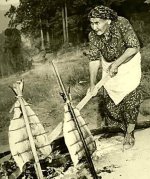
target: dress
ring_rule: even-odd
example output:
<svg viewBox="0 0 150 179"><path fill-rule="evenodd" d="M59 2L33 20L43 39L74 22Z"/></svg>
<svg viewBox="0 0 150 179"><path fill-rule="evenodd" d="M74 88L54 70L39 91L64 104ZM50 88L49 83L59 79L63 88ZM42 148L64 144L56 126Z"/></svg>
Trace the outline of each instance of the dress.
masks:
<svg viewBox="0 0 150 179"><path fill-rule="evenodd" d="M90 49L88 55L90 61L105 59L106 62L111 63L121 56L125 51L128 48L138 48L140 47L138 39L131 25L127 19L119 16L117 21L112 21L108 30L103 35L99 36L93 31L90 32L89 37L89 41ZM139 111L140 104L142 100L142 93L139 87L138 87L132 91L123 98L119 104L115 104L114 102L109 95L106 89L104 87L103 94L103 106L102 115L107 125L117 125L126 132L127 126L130 123L134 124L137 122L137 118Z"/></svg>

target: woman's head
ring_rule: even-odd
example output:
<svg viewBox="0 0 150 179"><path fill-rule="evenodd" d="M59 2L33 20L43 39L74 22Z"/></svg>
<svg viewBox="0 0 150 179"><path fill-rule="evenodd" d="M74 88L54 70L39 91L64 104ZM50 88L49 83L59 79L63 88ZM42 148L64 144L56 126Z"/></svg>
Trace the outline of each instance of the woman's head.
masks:
<svg viewBox="0 0 150 179"><path fill-rule="evenodd" d="M110 22L111 24L111 20L107 20L98 18L90 18L91 27L97 34L98 35L102 35L104 33L106 33L104 32L108 29Z"/></svg>
<svg viewBox="0 0 150 179"><path fill-rule="evenodd" d="M91 26L94 31L99 35L103 34L106 30L111 22L112 21L116 21L118 17L116 12L115 12L111 9L107 7L103 6L98 6L96 7L90 11L90 12L88 16L91 23Z"/></svg>
<svg viewBox="0 0 150 179"><path fill-rule="evenodd" d="M102 6L97 6L93 9L92 9L88 15L89 19L92 18L98 18L106 20L108 20L108 19L113 21L117 20L118 17L116 12L109 8L101 5Z"/></svg>

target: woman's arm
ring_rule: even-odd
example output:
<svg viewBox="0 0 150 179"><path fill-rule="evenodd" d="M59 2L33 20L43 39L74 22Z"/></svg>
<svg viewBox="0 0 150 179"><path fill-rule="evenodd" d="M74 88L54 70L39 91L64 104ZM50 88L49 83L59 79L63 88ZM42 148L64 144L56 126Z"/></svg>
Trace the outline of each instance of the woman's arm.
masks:
<svg viewBox="0 0 150 179"><path fill-rule="evenodd" d="M87 55L90 61L89 64L90 80L90 89L88 90L92 91L95 85L96 81L97 73L100 66L100 62L102 57L101 52L96 43L96 36L94 32L92 30L89 34L89 53L88 51Z"/></svg>
<svg viewBox="0 0 150 179"><path fill-rule="evenodd" d="M111 77L113 77L117 74L118 70L118 67L122 64L128 62L138 51L139 53L139 48L128 48L114 63L110 66L108 70Z"/></svg>
<svg viewBox="0 0 150 179"><path fill-rule="evenodd" d="M128 62L135 54L139 52L139 48L128 48L114 63L117 65L118 68L121 64Z"/></svg>
<svg viewBox="0 0 150 179"><path fill-rule="evenodd" d="M94 61L90 61L89 64L90 80L90 90L91 92L94 88L96 81L97 73L100 66L100 60L96 60Z"/></svg>
<svg viewBox="0 0 150 179"><path fill-rule="evenodd" d="M110 75L112 77L117 73L118 69L118 67L122 64L128 62L138 51L139 53L140 47L140 45L137 37L134 31L132 26L127 19L126 19L122 17L121 16L118 20L118 26L119 24L118 28L120 29L121 37L122 37L126 47L126 51L111 65L109 69Z"/></svg>

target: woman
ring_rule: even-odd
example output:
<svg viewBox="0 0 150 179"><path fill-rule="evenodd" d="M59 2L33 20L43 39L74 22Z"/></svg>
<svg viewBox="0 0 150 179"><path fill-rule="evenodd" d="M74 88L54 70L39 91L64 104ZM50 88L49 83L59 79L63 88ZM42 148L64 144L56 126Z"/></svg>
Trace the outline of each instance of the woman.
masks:
<svg viewBox="0 0 150 179"><path fill-rule="evenodd" d="M96 83L96 78L98 70L102 63L102 76L104 79L106 75L111 77L105 82L104 87L104 107L103 116L105 121L107 125L117 125L125 131L125 138L123 144L125 148L129 148L133 146L135 141L134 136L134 130L137 119L138 114L141 100L142 96L139 87L141 76L141 58L139 50L140 48L139 42L135 33L131 25L127 19L116 15L118 14L111 9L107 7L101 6L96 6L89 14L89 18L91 25L91 31L89 34L90 49L88 55L90 61L89 65L90 77L90 92L92 92Z"/></svg>

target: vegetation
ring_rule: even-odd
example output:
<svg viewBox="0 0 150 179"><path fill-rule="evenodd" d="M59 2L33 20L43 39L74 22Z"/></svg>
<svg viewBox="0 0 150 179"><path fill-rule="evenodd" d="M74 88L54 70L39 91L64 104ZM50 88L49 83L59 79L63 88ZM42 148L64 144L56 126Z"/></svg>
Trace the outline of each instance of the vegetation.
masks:
<svg viewBox="0 0 150 179"><path fill-rule="evenodd" d="M14 73L20 72L30 68L31 66L31 64L29 62L30 59L25 59L26 55L27 57L27 52L25 48L23 48L23 44L22 46L20 31L15 28L7 28L2 35L1 33L0 36L0 40L1 38L0 45L0 77L2 77L10 75Z"/></svg>
<svg viewBox="0 0 150 179"><path fill-rule="evenodd" d="M133 24L140 38L143 45L150 42L150 38L147 39L148 35L148 27L150 27L149 16L149 11L150 7L149 4L149 0L146 1L140 0L83 0L50 0L21 0L20 4L17 8L12 5L10 9L6 14L6 16L10 17L10 27L16 27L21 24L21 31L27 35L32 34L33 37L41 37L41 48L44 49L56 50L64 43L69 43L78 44L82 42L87 42L87 37L89 30L89 24L87 16L90 9L96 5L103 4L107 6L111 7L117 11L119 15L122 15L128 18ZM140 29L138 28L140 23Z"/></svg>

